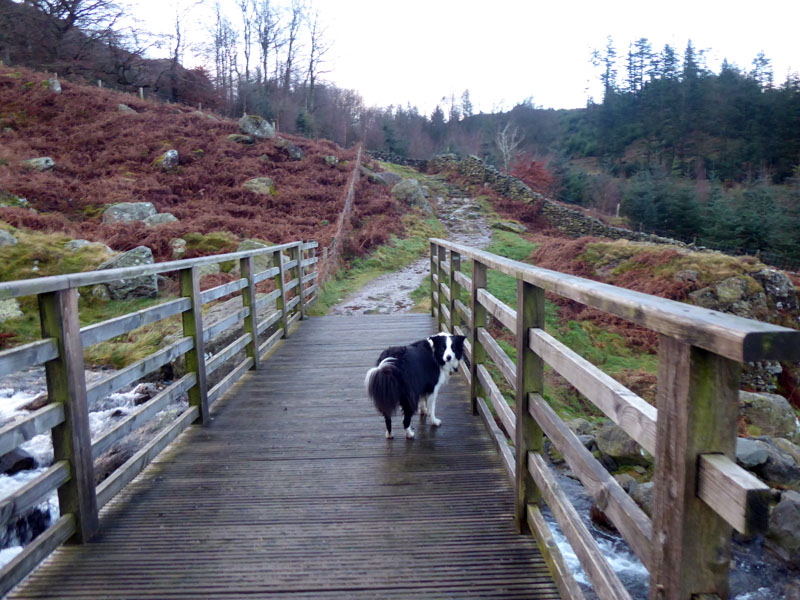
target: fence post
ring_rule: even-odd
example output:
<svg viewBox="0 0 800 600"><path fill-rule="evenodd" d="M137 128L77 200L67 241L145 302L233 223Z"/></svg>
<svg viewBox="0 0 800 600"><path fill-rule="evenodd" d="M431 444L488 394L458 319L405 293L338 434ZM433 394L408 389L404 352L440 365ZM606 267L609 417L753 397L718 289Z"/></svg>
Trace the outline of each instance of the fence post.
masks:
<svg viewBox="0 0 800 600"><path fill-rule="evenodd" d="M471 339L472 356L470 363L471 387L471 403L474 416L479 414L477 400L480 389L480 383L477 373L477 366L486 362L486 353L478 339L478 329L486 326L486 310L477 300L478 289L486 289L487 275L486 266L473 258L472 263L472 283L471 306L472 316Z"/></svg>
<svg viewBox="0 0 800 600"><path fill-rule="evenodd" d="M298 283L296 288L299 299L299 303L300 319L302 320L306 319L305 308L305 303L302 291L303 291L303 285L302 281L303 277L304 269L301 265L304 258L305 253L302 249L302 242L290 250L297 262L295 269L297 275Z"/></svg>
<svg viewBox="0 0 800 600"><path fill-rule="evenodd" d="M246 355L253 359L252 371L260 368L260 362L258 348L258 322L256 304L256 292L254 278L255 273L254 260L254 256L244 258L240 259L240 270L242 277L247 279L248 284L242 291L243 306L250 309L250 313L244 320L244 332L252 335L251 341L246 347Z"/></svg>
<svg viewBox="0 0 800 600"><path fill-rule="evenodd" d="M139 94L140 100L144 100L144 94L143 87L139 87Z"/></svg>
<svg viewBox="0 0 800 600"><path fill-rule="evenodd" d="M435 292L437 291L433 280L433 276L438 273L436 269L436 261L438 254L438 248L436 243L432 242L430 243L431 251L430 259L431 263L430 265L431 281L431 314L433 317L437 317L436 310L436 297Z"/></svg>
<svg viewBox="0 0 800 600"><path fill-rule="evenodd" d="M541 452L543 445L543 432L529 412L529 394L542 394L544 379L544 361L530 348L529 333L531 328L545 329L544 317L545 297L544 289L517 278L516 385L517 390L515 406L516 420L515 460L516 464L515 505L515 522L520 533L524 531L528 505L540 502L540 494L529 472L527 458L530 451Z"/></svg>
<svg viewBox="0 0 800 600"><path fill-rule="evenodd" d="M200 292L198 270L195 266L180 270L180 296L189 298L191 303L190 309L182 313L183 336L193 337L194 345L186 354L186 371L196 373L196 383L188 392L189 404L199 408L199 422L205 426L209 421L209 410L207 392L205 353L202 320L202 302Z"/></svg>
<svg viewBox="0 0 800 600"><path fill-rule="evenodd" d="M455 328L460 322L460 317L457 316L457 311L455 301L461 297L461 286L456 280L455 276L456 272L461 270L461 258L460 254L450 249L450 277L449 282L451 294L449 305L450 313L450 332L455 335Z"/></svg>
<svg viewBox="0 0 800 600"><path fill-rule="evenodd" d="M442 325L445 324L445 317L441 307L447 303L443 295L443 289L445 272L442 264L446 259L446 255L447 251L445 247L439 245L438 249L437 260L438 289L438 309L437 330L442 332Z"/></svg>
<svg viewBox="0 0 800 600"><path fill-rule="evenodd" d="M285 273L283 259L283 254L281 250L278 250L273 253L273 265L279 269L279 273L274 277L275 288L280 290L280 293L276 300L276 308L281 311L282 316L281 319L282 327L284 332L282 338L289 338L288 316L286 306Z"/></svg>
<svg viewBox="0 0 800 600"><path fill-rule="evenodd" d="M70 479L58 488L59 505L61 514L73 513L76 519L76 532L72 540L79 543L88 542L98 530L99 524L95 489L83 355L78 314L78 289L68 289L38 295L42 336L56 338L58 347L58 357L45 364L47 386L50 403L64 403L65 421L51 430L54 450L54 463L65 459L70 464Z"/></svg>
<svg viewBox="0 0 800 600"><path fill-rule="evenodd" d="M658 409L652 528L653 534L653 552L650 576L650 598L660 600L684 600L700 594L715 594L722 598L728 598L728 577L732 527L696 495L699 457L703 453L722 453L734 459L737 433L739 366L736 362L662 334L659 347L659 366L656 405Z"/></svg>

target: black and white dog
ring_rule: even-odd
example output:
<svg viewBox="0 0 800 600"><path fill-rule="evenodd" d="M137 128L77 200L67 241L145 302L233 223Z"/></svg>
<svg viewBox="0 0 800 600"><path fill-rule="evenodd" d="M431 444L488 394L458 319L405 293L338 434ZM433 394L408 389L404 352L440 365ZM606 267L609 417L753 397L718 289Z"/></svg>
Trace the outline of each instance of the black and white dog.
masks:
<svg viewBox="0 0 800 600"><path fill-rule="evenodd" d="M441 333L405 346L390 347L382 352L375 367L369 370L365 379L366 388L378 411L384 415L387 439L393 439L391 417L399 405L404 413L403 425L407 439L414 439L414 432L410 425L412 417L419 407L421 416L427 414L434 426L440 426L442 421L435 416L437 395L440 389L458 369L458 361L464 358L463 354L465 337Z"/></svg>

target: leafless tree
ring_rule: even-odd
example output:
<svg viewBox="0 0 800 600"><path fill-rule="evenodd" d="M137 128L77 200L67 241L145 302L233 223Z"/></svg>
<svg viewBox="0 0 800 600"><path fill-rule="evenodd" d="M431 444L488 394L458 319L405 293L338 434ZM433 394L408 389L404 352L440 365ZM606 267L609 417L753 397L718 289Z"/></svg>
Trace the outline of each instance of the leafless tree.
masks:
<svg viewBox="0 0 800 600"><path fill-rule="evenodd" d="M313 114L315 110L315 86L320 75L328 72L321 69L325 56L330 51L330 45L325 39L326 29L321 23L319 9L315 9L306 16L308 27L310 48L309 53L307 77L308 86L306 92L305 103L305 107L308 112Z"/></svg>
<svg viewBox="0 0 800 600"><path fill-rule="evenodd" d="M511 129L511 121L508 121L502 129L498 129L495 140L496 144L501 155L504 170L508 171L511 164L517 153L517 149L524 139L524 134L520 135L519 129L515 126Z"/></svg>
<svg viewBox="0 0 800 600"><path fill-rule="evenodd" d="M267 86L269 68L269 58L273 50L277 48L280 37L280 30L277 10L270 0L254 0L253 8L255 19L256 35L256 39L260 55L260 67L259 78L263 74L265 90Z"/></svg>

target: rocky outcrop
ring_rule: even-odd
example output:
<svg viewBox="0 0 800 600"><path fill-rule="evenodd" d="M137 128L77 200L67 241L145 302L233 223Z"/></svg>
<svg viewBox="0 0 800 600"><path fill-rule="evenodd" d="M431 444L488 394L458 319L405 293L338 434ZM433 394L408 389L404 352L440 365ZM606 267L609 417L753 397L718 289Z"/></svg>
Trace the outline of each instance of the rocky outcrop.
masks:
<svg viewBox="0 0 800 600"><path fill-rule="evenodd" d="M83 239L68 240L64 245L64 249L71 252L76 252L84 248L91 247L103 248L107 254L113 254L113 250L106 245L99 242L94 242Z"/></svg>
<svg viewBox="0 0 800 600"><path fill-rule="evenodd" d="M4 230L0 230L0 247L7 246L16 245L18 242L17 238L10 233Z"/></svg>
<svg viewBox="0 0 800 600"><path fill-rule="evenodd" d="M186 251L187 243L184 239L180 238L172 238L169 243L172 253L172 259L178 259L182 258Z"/></svg>
<svg viewBox="0 0 800 600"><path fill-rule="evenodd" d="M783 559L796 568L800 568L800 493L793 491L784 491L779 502L771 512L766 544Z"/></svg>
<svg viewBox="0 0 800 600"><path fill-rule="evenodd" d="M245 145L255 145L255 139L253 136L240 134L230 134L225 138L229 141L235 143L239 143Z"/></svg>
<svg viewBox="0 0 800 600"><path fill-rule="evenodd" d="M125 278L110 282L105 285L111 298L117 300L144 297L155 297L158 292L157 276L153 274L139 277ZM146 265L154 263L152 251L147 246L140 246L121 254L100 265L97 270L115 269L119 268Z"/></svg>
<svg viewBox="0 0 800 600"><path fill-rule="evenodd" d="M758 438L738 438L736 448L736 454L737 462L744 468L754 473L766 483L774 487L784 488L789 487L800 490L800 466L790 454L780 450L770 437L763 436Z"/></svg>
<svg viewBox="0 0 800 600"><path fill-rule="evenodd" d="M177 167L179 163L179 153L174 148L167 151L154 161L153 166L158 169L164 172L170 171Z"/></svg>
<svg viewBox="0 0 800 600"><path fill-rule="evenodd" d="M326 155L323 159L326 164L331 167L335 167L339 162L339 158L333 155Z"/></svg>
<svg viewBox="0 0 800 600"><path fill-rule="evenodd" d="M54 160L50 157L40 157L23 161L22 166L29 170L41 172L52 170L55 166Z"/></svg>
<svg viewBox="0 0 800 600"><path fill-rule="evenodd" d="M21 309L18 301L14 298L10 298L8 299L0 300L0 324L8 320L23 317L24 315Z"/></svg>
<svg viewBox="0 0 800 600"><path fill-rule="evenodd" d="M628 464L647 465L648 461L643 452L642 447L626 434L623 429L613 423L606 423L598 429L595 435L595 442L601 454L606 457L611 458L617 465L622 464Z"/></svg>
<svg viewBox="0 0 800 600"><path fill-rule="evenodd" d="M303 159L305 155L301 148L288 140L280 137L275 137L274 144L289 161L298 161Z"/></svg>
<svg viewBox="0 0 800 600"><path fill-rule="evenodd" d="M155 226L179 221L175 216L170 213L157 213L157 214L150 216L143 220L144 224L148 226Z"/></svg>
<svg viewBox="0 0 800 600"><path fill-rule="evenodd" d="M125 113L137 113L134 109L127 105L121 102L118 106L118 112Z"/></svg>
<svg viewBox="0 0 800 600"><path fill-rule="evenodd" d="M800 444L800 424L792 407L784 397L776 394L764 393L754 393L741 391L739 395L740 416L751 426L757 429L757 433L774 437L781 437Z"/></svg>
<svg viewBox="0 0 800 600"><path fill-rule="evenodd" d="M103 223L122 223L136 221L143 221L149 217L157 214L157 211L151 202L125 202L110 205L103 213L102 217Z"/></svg>
<svg viewBox="0 0 800 600"><path fill-rule="evenodd" d="M799 310L797 292L790 278L784 273L775 269L767 268L750 274L763 288L770 303L779 310Z"/></svg>
<svg viewBox="0 0 800 600"><path fill-rule="evenodd" d="M274 195L275 191L275 186L273 180L267 177L258 177L249 179L242 184L242 188L259 195Z"/></svg>
<svg viewBox="0 0 800 600"><path fill-rule="evenodd" d="M254 239L245 239L237 246L237 252L251 250L255 250L264 248L268 248L270 244ZM254 266L256 273L261 272L271 267L272 265L272 255L264 253L266 254L254 256ZM238 269L238 264L236 266Z"/></svg>
<svg viewBox="0 0 800 600"><path fill-rule="evenodd" d="M433 210L426 191L417 179L404 179L398 183L392 188L391 193L393 197L411 207L418 207L429 212Z"/></svg>
<svg viewBox="0 0 800 600"><path fill-rule="evenodd" d="M255 138L264 139L273 139L276 135L275 128L267 121L261 117L256 115L244 115L238 122L239 131L243 134L251 136Z"/></svg>

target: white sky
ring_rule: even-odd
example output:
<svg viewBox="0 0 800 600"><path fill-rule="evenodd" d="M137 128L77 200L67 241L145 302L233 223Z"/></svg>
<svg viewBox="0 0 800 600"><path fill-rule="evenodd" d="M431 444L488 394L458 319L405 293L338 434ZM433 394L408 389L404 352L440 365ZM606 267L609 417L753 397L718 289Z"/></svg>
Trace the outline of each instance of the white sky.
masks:
<svg viewBox="0 0 800 600"><path fill-rule="evenodd" d="M706 57L708 67L717 72L723 57L747 70L760 50L772 61L776 85L784 82L788 71L800 72L800 3L796 0L676 0L656 2L644 0L394 0L315 0L332 45L324 78L340 87L356 89L368 105L414 105L428 115L444 96L459 96L468 88L477 113L509 108L528 97L544 108L571 108L585 106L589 93L599 100L598 71L589 64L592 48L604 49L607 35L611 35L619 56L626 54L630 42L645 36L656 51L669 42L681 55L690 38L697 50L711 48ZM166 8L171 0L136 2L140 16L152 24L160 20L169 29L175 12ZM230 19L236 22L237 14L231 10ZM620 66L620 82L625 70Z"/></svg>

